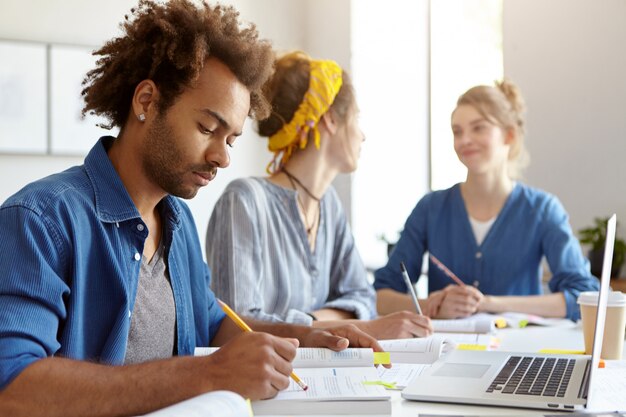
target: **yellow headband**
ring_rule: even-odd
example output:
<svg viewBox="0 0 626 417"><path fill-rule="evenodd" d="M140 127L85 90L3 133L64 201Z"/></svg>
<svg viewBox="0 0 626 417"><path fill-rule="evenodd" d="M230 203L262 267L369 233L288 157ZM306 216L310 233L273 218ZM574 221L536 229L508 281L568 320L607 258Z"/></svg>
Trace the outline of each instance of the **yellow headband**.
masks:
<svg viewBox="0 0 626 417"><path fill-rule="evenodd" d="M267 169L267 173L274 173L288 161L297 145L301 150L307 146L309 130L313 132L316 149L320 149L320 136L317 125L322 116L326 113L332 104L342 85L342 69L336 62L328 60L323 61L314 60L310 61L310 78L309 87L291 121L283 126L279 131L269 138L268 149L275 154ZM280 162L277 167L277 160L282 155Z"/></svg>

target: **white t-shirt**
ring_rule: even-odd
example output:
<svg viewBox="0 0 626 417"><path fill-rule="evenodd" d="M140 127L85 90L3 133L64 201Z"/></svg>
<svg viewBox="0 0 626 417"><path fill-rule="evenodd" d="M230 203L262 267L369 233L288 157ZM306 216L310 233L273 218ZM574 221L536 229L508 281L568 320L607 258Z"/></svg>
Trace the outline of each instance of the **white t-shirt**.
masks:
<svg viewBox="0 0 626 417"><path fill-rule="evenodd" d="M477 244L480 246L496 219L498 217L496 216L486 221L479 221L471 217L469 218L470 222Z"/></svg>

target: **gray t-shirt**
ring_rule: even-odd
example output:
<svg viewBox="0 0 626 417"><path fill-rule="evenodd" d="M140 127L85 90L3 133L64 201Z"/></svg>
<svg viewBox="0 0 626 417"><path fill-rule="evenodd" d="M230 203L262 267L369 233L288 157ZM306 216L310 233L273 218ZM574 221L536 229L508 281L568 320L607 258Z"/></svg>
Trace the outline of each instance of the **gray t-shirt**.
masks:
<svg viewBox="0 0 626 417"><path fill-rule="evenodd" d="M164 247L161 243L150 262L143 256L140 270L136 298L131 318L131 322L124 364L134 364L152 360L172 357L174 353L174 348L176 325L175 305L167 267L164 257Z"/></svg>

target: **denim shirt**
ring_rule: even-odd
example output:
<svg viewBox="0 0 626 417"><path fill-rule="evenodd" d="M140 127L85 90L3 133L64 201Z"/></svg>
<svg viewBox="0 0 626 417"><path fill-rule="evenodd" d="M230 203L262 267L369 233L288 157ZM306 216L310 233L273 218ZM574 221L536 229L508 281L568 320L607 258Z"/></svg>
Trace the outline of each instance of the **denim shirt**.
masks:
<svg viewBox="0 0 626 417"><path fill-rule="evenodd" d="M115 365L123 364L135 297L144 243L148 233L147 228L107 155L107 148L115 138L106 137L100 139L87 156L84 164L50 176L30 184L8 199L0 208L0 390L12 381L25 367L39 359L56 356ZM195 224L187 206L175 197L167 196L159 204L164 223L166 255L176 309L176 347L178 355L191 355L196 346L207 346L219 327L224 316L210 288L210 272L203 259Z"/></svg>
<svg viewBox="0 0 626 417"><path fill-rule="evenodd" d="M576 301L580 291L598 291L599 281L591 275L588 261L583 255L578 241L572 233L567 214L557 198L545 192L517 183L480 246L476 241L458 184L449 189L433 192L421 199L407 220L400 238L386 266L375 271L375 289L390 288L404 293L407 289L400 273L399 263L405 262L410 277L415 281L420 276L423 256L426 251L431 252L460 278L469 285L478 280L479 290L488 295L542 295L542 273L541 260L545 255L552 275L548 284L551 291L564 293L568 318L576 320L581 316ZM440 290L453 282L429 260L428 277L429 291Z"/></svg>

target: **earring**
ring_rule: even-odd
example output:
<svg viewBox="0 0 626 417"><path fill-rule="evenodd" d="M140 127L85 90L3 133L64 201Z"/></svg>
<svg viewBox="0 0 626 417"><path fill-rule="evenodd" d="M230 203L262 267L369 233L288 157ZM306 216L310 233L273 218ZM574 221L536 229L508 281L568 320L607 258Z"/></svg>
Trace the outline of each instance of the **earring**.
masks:
<svg viewBox="0 0 626 417"><path fill-rule="evenodd" d="M145 114L142 113L137 116L139 121L141 122L145 122L146 119Z"/></svg>

